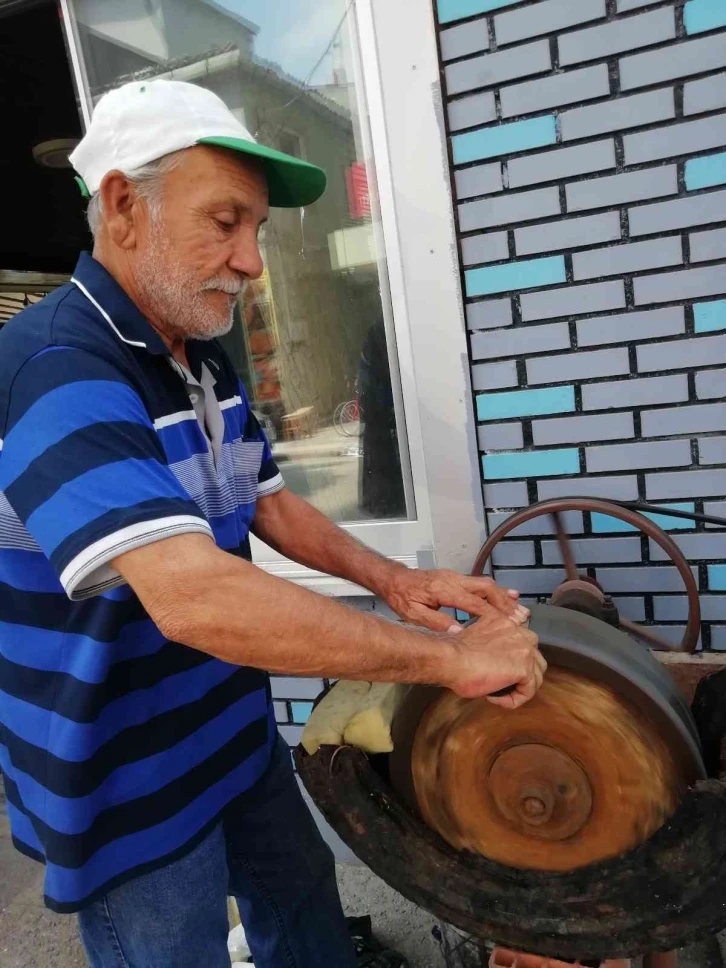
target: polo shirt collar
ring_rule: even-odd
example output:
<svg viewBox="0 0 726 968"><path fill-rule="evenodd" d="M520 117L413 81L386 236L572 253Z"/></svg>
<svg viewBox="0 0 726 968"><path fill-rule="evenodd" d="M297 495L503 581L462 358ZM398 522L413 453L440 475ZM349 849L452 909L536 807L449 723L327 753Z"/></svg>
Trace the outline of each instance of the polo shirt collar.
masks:
<svg viewBox="0 0 726 968"><path fill-rule="evenodd" d="M154 355L169 355L169 349L129 296L104 267L88 253L82 252L71 280L90 301L121 341L131 346L143 349Z"/></svg>

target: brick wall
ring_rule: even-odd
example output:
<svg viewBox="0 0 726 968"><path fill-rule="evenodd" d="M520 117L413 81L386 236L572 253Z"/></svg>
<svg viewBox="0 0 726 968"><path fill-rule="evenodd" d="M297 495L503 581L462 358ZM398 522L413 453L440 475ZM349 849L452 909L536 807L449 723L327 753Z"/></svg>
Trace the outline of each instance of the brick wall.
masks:
<svg viewBox="0 0 726 968"><path fill-rule="evenodd" d="M726 0L436 0L449 144L486 503L491 529L520 507L545 498L575 494L632 499L726 516ZM680 640L687 608L679 578L649 541L609 518L572 513L569 519L579 563L600 579L628 617L656 624L669 639ZM658 518L691 560L703 595L703 647L726 650L726 532L664 515ZM498 578L532 596L548 594L562 578L557 548L543 518L501 545L494 559Z"/></svg>

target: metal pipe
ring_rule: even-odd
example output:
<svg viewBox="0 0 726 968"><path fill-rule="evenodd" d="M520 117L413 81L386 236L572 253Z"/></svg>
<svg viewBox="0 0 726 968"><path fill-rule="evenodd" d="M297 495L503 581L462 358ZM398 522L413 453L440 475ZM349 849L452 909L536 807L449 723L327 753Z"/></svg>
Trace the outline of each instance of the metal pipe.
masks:
<svg viewBox="0 0 726 968"><path fill-rule="evenodd" d="M576 580L578 577L578 572L570 541L563 524L562 515L558 512L553 512L553 517L557 539L568 580Z"/></svg>
<svg viewBox="0 0 726 968"><path fill-rule="evenodd" d="M672 643L656 634L650 628L631 621L620 615L619 620L620 627L626 631L637 637L645 640L655 646L662 651L673 651L675 648Z"/></svg>

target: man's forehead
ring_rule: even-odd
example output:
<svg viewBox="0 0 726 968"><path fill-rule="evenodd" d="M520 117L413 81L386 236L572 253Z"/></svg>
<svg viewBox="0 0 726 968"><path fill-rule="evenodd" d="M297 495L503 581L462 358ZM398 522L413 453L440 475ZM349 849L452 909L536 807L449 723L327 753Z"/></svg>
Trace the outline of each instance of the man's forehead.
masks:
<svg viewBox="0 0 726 968"><path fill-rule="evenodd" d="M182 154L181 162L170 174L178 173L179 179L187 178L212 195L221 191L236 192L247 195L251 192L258 193L267 201L268 187L264 164L259 159L228 149L202 145L198 145L185 150Z"/></svg>

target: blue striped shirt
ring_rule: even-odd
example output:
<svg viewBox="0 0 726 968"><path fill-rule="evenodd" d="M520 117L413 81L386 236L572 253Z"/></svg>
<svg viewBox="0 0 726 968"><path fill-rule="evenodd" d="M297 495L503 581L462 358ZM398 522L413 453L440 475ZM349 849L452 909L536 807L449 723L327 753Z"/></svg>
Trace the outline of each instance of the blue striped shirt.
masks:
<svg viewBox="0 0 726 968"><path fill-rule="evenodd" d="M235 666L164 638L111 563L119 554L172 535L196 532L210 535L221 549L249 559L249 532L258 499L284 486L269 446L228 358L217 342L188 342L187 355L195 379L207 368L223 419L223 435L212 449L192 407L184 379L172 363L168 349L131 300L99 263L83 254L71 283L19 314L0 333L0 757L14 845L46 864L45 900L54 911L75 911L130 877L169 862L197 843L232 800L254 785L267 766L275 731L267 676L261 671Z"/></svg>

